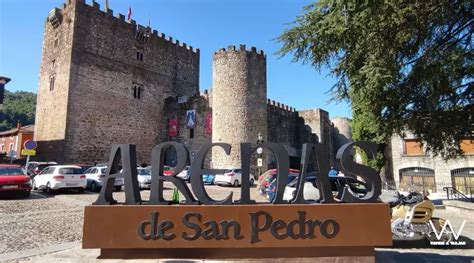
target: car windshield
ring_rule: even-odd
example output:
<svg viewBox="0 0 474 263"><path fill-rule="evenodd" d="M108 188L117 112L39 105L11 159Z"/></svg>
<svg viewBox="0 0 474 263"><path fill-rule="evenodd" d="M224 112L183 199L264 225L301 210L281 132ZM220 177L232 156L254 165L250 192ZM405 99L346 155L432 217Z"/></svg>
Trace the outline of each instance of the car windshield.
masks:
<svg viewBox="0 0 474 263"><path fill-rule="evenodd" d="M147 169L139 169L138 172L139 175L151 175L151 170Z"/></svg>
<svg viewBox="0 0 474 263"><path fill-rule="evenodd" d="M41 164L35 167L38 168L36 169L42 170L47 167L51 165L47 164Z"/></svg>
<svg viewBox="0 0 474 263"><path fill-rule="evenodd" d="M81 168L76 168L70 167L68 168L60 168L59 170L59 174L81 174L83 173L83 169Z"/></svg>
<svg viewBox="0 0 474 263"><path fill-rule="evenodd" d="M5 168L0 168L0 176L7 176L20 175L24 175L24 173L22 169L21 168L13 167L9 167Z"/></svg>

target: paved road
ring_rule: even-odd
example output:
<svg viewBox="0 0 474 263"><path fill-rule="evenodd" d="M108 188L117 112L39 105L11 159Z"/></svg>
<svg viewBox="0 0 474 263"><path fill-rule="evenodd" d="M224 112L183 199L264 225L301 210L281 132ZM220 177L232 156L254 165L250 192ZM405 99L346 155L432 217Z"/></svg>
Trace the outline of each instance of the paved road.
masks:
<svg viewBox="0 0 474 263"><path fill-rule="evenodd" d="M94 261L98 254L98 250L80 250L80 243L82 235L83 207L95 201L98 193L87 192L83 194L67 192L63 192L52 195L47 195L41 192L34 192L29 199L10 197L0 197L0 260L29 261L49 262L56 261L75 262ZM463 220L468 220L462 233L462 240L467 241L468 246L461 248L435 248L427 246L425 242L395 242L395 248L383 248L377 249L377 261L386 262L474 262L474 251L473 247L474 231L474 206L472 211L447 208L446 210L436 210L436 216L449 219L457 231ZM234 191L234 196L240 196L240 189L236 188L213 186L206 186L210 196L216 199L221 199L227 196L230 191ZM252 188L252 197L260 202L266 201L256 193L256 189ZM118 201L124 201L124 191L113 194ZM169 187L165 192L165 197L171 199L172 192ZM141 191L142 198L146 200L149 196L149 191Z"/></svg>

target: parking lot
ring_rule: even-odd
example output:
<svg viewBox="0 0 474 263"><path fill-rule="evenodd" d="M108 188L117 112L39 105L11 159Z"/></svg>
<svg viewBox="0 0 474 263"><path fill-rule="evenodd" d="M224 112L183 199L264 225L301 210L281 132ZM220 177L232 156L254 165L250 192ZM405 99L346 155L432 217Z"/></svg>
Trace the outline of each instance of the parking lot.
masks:
<svg viewBox="0 0 474 263"><path fill-rule="evenodd" d="M58 192L50 196L40 191L33 191L30 198L2 196L0 200L0 260L19 260L50 261L51 258L61 260L65 259L79 262L83 259L94 260L98 254L98 250L85 251L80 249L80 243L82 236L83 210L85 205L92 204L97 198L98 193L88 192L83 193L69 192ZM397 248L382 248L377 250L377 258L387 262L393 259L404 260L410 260L414 257L429 258L433 255L440 262L446 262L452 260L456 262L469 261L473 260L474 252L472 248L472 242L474 235L473 212L456 210L449 208L442 210L436 210L435 216L448 218L457 230L464 219L468 220L462 233L463 238L468 241L467 246L462 248L432 248L423 243L396 243ZM222 199L227 196L230 192L234 192L234 199L238 199L240 195L240 188L213 186L205 186L211 198ZM251 197L259 202L266 202L264 198L258 195L255 186L251 190ZM170 184L165 183L165 197L170 200L173 192ZM120 201L124 201L124 191L114 192L114 198ZM147 200L150 192L142 189L141 193L142 199ZM436 257L444 254L441 261ZM55 254L50 252L65 250Z"/></svg>

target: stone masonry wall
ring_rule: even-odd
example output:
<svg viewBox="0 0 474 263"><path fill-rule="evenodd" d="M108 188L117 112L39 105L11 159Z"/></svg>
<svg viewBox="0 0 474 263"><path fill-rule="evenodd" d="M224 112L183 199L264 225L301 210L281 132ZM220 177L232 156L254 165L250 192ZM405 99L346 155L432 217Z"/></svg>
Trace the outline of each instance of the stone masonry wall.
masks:
<svg viewBox="0 0 474 263"><path fill-rule="evenodd" d="M196 95L188 99L187 102L178 104L176 100L167 100L165 107L166 124L164 124L167 128L163 130L165 141L177 141L183 143L189 151L189 161L192 161L197 153L201 148L201 146L212 141L212 134L206 134L205 118L206 114L212 112L212 110L209 106L209 101L207 95L203 94L201 95ZM196 122L195 127L193 130L193 136L191 139L191 130L186 127L186 112L189 110L196 110ZM178 136L174 138L168 136L169 127L167 125L169 119L173 119L178 118ZM166 159L170 162L168 164L173 165L175 152L171 151L170 156ZM206 164L208 168L211 157L211 152L209 152L207 158Z"/></svg>
<svg viewBox="0 0 474 263"><path fill-rule="evenodd" d="M334 153L332 135L332 129L331 122L329 118L329 113L321 109L312 109L308 110L298 111L299 116L304 119L305 126L310 128L310 132L316 134L319 140L318 141L324 145L324 150L328 155L328 159L331 160L331 164L333 165L334 158Z"/></svg>
<svg viewBox="0 0 474 263"><path fill-rule="evenodd" d="M89 7L83 0L74 0L75 14L70 75L70 84L65 147L64 152L64 161L89 162L102 161L108 159L111 143L128 143L137 145L137 159L139 163L150 162L150 155L152 147L165 139L162 132L166 128L163 111L166 97L192 96L198 93L199 73L199 50L195 50L185 44L180 44L151 29L136 25L134 21L126 22L123 15L113 16L112 9L107 12L101 11L98 2ZM141 91L140 98L136 98L134 87L140 87Z"/></svg>
<svg viewBox="0 0 474 263"><path fill-rule="evenodd" d="M64 147L66 136L66 130L69 87L69 77L72 45L73 41L73 29L76 19L73 6L71 4L58 9L53 9L50 16L58 19L52 20L45 19L43 41L42 53L36 110L35 139L38 143L37 151L41 158L52 161L62 161L62 156L64 156ZM57 15L54 16L55 11Z"/></svg>
<svg viewBox="0 0 474 263"><path fill-rule="evenodd" d="M285 148L288 152L290 156L297 156L298 154L297 148L298 149L302 148L299 144L298 121L298 114L294 108L288 106L273 100L267 100L267 135L268 141L273 142L277 142L283 144Z"/></svg>
<svg viewBox="0 0 474 263"><path fill-rule="evenodd" d="M391 164L393 168L393 174L397 188L400 186L400 170L405 168L416 167L428 168L434 170L435 176L435 182L437 185L436 189L438 193L443 193L443 187L447 187L452 186L451 170L462 168L474 167L474 155L463 155L448 161L443 160L441 157L437 156L436 157L429 153L425 156L409 156L404 153L404 139L396 135L392 136L390 143L391 156L389 156ZM415 137L408 132L406 134L406 139L411 139Z"/></svg>
<svg viewBox="0 0 474 263"><path fill-rule="evenodd" d="M213 124L213 132L212 141L215 143L224 142L232 145L231 154L226 156L222 149L214 148L212 154L214 168L240 167L240 142L257 142L259 132L263 136L263 140L267 141L267 118L266 77L266 58L262 51L257 51L254 47L250 50L246 50L245 45L241 45L238 50L233 46L229 46L228 50L222 49L216 52L213 59L213 88L212 92Z"/></svg>

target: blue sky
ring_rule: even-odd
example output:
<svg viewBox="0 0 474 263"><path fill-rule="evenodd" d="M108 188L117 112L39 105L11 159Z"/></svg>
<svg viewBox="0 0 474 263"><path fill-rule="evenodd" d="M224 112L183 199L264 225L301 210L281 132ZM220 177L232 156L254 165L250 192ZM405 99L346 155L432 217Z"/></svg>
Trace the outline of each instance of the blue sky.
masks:
<svg viewBox="0 0 474 263"><path fill-rule="evenodd" d="M218 49L233 44L237 46L243 44L264 50L267 54L267 90L269 98L300 109L322 108L329 111L331 117L340 116L351 117L350 108L347 103L328 103L331 96L327 93L335 81L326 70L319 72L309 66L291 62L291 56L280 58L273 54L282 46L275 39L302 11L304 6L312 2L305 0L224 0L109 0L110 7L114 12L126 15L129 5L132 9L132 19L145 26L150 20L152 28L201 50L200 87L202 91L212 86L212 53ZM36 92L41 56L43 25L49 10L62 4L64 0L0 0L0 74L13 79L6 87L10 90L24 90ZM103 10L105 6L105 0L97 0ZM89 3L93 0L85 0Z"/></svg>

